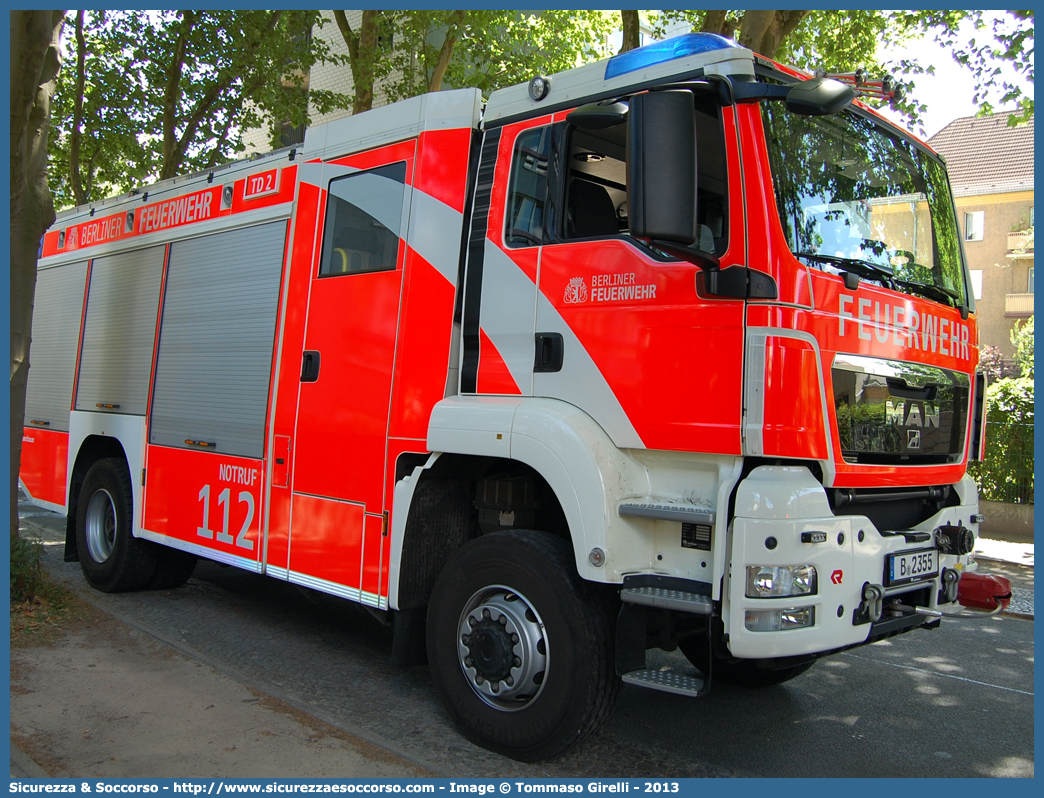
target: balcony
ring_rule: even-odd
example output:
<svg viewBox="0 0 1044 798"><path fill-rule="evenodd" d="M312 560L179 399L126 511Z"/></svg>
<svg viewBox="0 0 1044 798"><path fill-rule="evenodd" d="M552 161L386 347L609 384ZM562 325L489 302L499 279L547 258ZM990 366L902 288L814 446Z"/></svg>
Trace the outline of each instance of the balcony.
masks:
<svg viewBox="0 0 1044 798"><path fill-rule="evenodd" d="M1007 233L1007 257L1012 260L1033 259L1034 255L1034 232L1032 228L1024 231Z"/></svg>
<svg viewBox="0 0 1044 798"><path fill-rule="evenodd" d="M1005 317L1026 317L1034 315L1034 293L1021 293L1017 294L1007 294L1005 298Z"/></svg>

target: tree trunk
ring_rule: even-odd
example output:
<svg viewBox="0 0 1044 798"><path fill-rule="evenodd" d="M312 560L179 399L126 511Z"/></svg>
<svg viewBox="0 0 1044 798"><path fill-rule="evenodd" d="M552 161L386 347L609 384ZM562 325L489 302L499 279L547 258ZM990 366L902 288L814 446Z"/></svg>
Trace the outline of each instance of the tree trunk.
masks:
<svg viewBox="0 0 1044 798"><path fill-rule="evenodd" d="M641 39L639 14L638 10L621 10L623 39L620 51L622 53L639 47Z"/></svg>
<svg viewBox="0 0 1044 798"><path fill-rule="evenodd" d="M738 39L739 43L769 58L773 58L784 40L796 29L803 19L811 13L809 10L789 10L783 11L761 10L747 10L742 18Z"/></svg>
<svg viewBox="0 0 1044 798"><path fill-rule="evenodd" d="M353 115L372 109L374 82L374 67L376 59L377 33L377 22L381 12L376 10L363 10L360 28L358 34L351 28L343 11L335 9L334 16L349 51L349 63L352 72L355 96L353 106Z"/></svg>
<svg viewBox="0 0 1044 798"><path fill-rule="evenodd" d="M780 46L786 39L798 26L804 18L810 14L810 10L789 10L785 11L777 11L761 38L757 51L769 58L774 58Z"/></svg>
<svg viewBox="0 0 1044 798"><path fill-rule="evenodd" d="M75 22L76 50L76 65L72 127L70 134L69 165L69 174L70 186L73 192L75 205L79 206L87 203L87 196L84 190L81 174L81 163L80 150L82 135L84 98L86 79L86 44L84 34L84 11L78 9Z"/></svg>
<svg viewBox="0 0 1044 798"><path fill-rule="evenodd" d="M178 106L182 94L181 83L188 38L196 21L196 14L191 11L184 11L182 15L182 23L179 27L166 71L163 100L163 118L162 122L163 140L163 149L160 179L165 179L176 175L183 156L183 150L179 150L179 143L177 134Z"/></svg>
<svg viewBox="0 0 1044 798"><path fill-rule="evenodd" d="M464 28L467 12L463 10L456 10L452 17L429 83L428 92L435 92L440 91L442 82L452 57L454 47Z"/></svg>
<svg viewBox="0 0 1044 798"><path fill-rule="evenodd" d="M736 27L734 19L728 16L729 12L725 10L706 11L701 32L713 33L730 38L735 38L735 29Z"/></svg>
<svg viewBox="0 0 1044 798"><path fill-rule="evenodd" d="M747 10L744 14L740 24L738 42L743 46L759 52L763 37L771 24L776 13L772 10Z"/></svg>
<svg viewBox="0 0 1044 798"><path fill-rule="evenodd" d="M51 96L59 66L59 38L65 11L10 11L10 60L11 138L10 185L11 351L10 464L11 538L18 536L17 494L31 335L37 261L42 235L56 218L46 178L48 133Z"/></svg>

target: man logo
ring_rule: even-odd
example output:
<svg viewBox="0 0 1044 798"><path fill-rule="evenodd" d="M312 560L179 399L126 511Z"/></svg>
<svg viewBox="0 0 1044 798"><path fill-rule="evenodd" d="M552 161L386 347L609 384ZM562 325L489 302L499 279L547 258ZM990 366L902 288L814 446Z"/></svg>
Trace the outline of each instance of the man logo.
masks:
<svg viewBox="0 0 1044 798"><path fill-rule="evenodd" d="M907 449L921 449L920 430L915 429L907 430L908 434Z"/></svg>

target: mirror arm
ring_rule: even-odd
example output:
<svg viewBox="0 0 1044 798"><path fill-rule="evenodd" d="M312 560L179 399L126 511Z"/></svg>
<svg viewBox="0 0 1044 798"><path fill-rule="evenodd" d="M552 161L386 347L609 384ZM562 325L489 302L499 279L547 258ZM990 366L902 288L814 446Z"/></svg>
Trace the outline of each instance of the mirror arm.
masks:
<svg viewBox="0 0 1044 798"><path fill-rule="evenodd" d="M708 295L725 298L773 300L778 298L778 290L775 280L766 273L743 266L732 266L723 270L719 259L712 253L670 242L653 239L648 242L655 248L698 266L702 271L697 276L697 286Z"/></svg>
<svg viewBox="0 0 1044 798"><path fill-rule="evenodd" d="M763 99L774 100L785 100L794 84L774 84L732 79L731 84L733 95L737 102L752 101L758 101Z"/></svg>
<svg viewBox="0 0 1044 798"><path fill-rule="evenodd" d="M654 247L669 254L696 265L705 272L720 271L720 260L712 253L686 246L674 242L652 239L648 242Z"/></svg>

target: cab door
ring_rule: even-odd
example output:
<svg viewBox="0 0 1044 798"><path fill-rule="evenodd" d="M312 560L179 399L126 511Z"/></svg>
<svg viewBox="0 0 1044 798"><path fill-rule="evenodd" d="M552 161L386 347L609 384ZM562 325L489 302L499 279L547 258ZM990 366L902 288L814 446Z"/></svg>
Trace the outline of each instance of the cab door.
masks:
<svg viewBox="0 0 1044 798"><path fill-rule="evenodd" d="M369 603L377 603L384 507L387 433L405 249L415 151L415 140L329 162L323 169L317 263L311 276L301 369L294 449L289 567L291 581L320 583L316 587Z"/></svg>
<svg viewBox="0 0 1044 798"><path fill-rule="evenodd" d="M567 123L568 111L555 114L554 137L549 151L547 228L540 251L535 340L551 340L549 362L543 363L544 352L536 352L532 395L559 398L584 409L599 422L618 446L735 455L741 454L745 299L711 295L703 289L699 266L667 256L629 236L627 197L627 123L587 130ZM732 109L720 107L711 94L694 93L698 183L696 248L715 254L724 268L748 266L738 151ZM515 246L532 246L520 236Z"/></svg>

